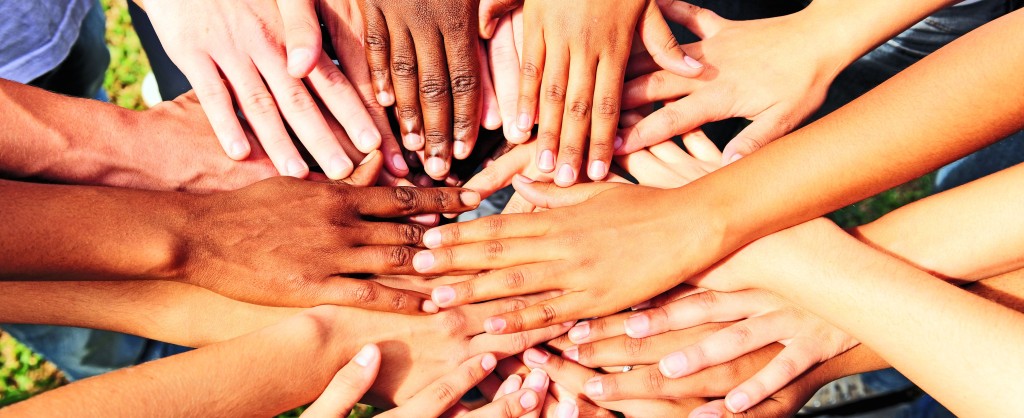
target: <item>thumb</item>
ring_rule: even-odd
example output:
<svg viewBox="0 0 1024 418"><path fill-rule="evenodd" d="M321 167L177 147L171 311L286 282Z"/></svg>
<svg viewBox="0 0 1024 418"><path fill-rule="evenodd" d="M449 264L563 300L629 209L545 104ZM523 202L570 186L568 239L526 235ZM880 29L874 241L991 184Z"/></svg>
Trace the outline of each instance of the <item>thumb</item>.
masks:
<svg viewBox="0 0 1024 418"><path fill-rule="evenodd" d="M570 206L582 203L605 191L623 185L619 183L585 183L566 188L559 187L552 183L537 182L517 174L513 180L513 185L517 192L528 201L538 207L550 209L560 207Z"/></svg>
<svg viewBox="0 0 1024 418"><path fill-rule="evenodd" d="M354 186L368 187L375 184L383 166L383 158L380 150L374 150L365 156L350 176L342 181L347 184Z"/></svg>
<svg viewBox="0 0 1024 418"><path fill-rule="evenodd" d="M738 133L736 137L727 144L723 151L722 164L727 165L753 153L790 132L795 126L783 112L770 109L759 116L748 126Z"/></svg>
<svg viewBox="0 0 1024 418"><path fill-rule="evenodd" d="M669 71L684 77L697 77L704 71L704 65L696 59L687 55L679 44L658 7L653 3L649 3L637 27L642 42L656 64Z"/></svg>
<svg viewBox="0 0 1024 418"><path fill-rule="evenodd" d="M305 418L322 418L347 416L352 408L369 389L377 376L381 361L381 354L379 348L373 344L368 344L361 349L358 354L335 375L323 393L300 417Z"/></svg>
<svg viewBox="0 0 1024 418"><path fill-rule="evenodd" d="M315 66L322 50L322 42L320 26L313 2L302 1L278 0L278 5L284 25L287 56L287 66L289 74L293 77L299 79L307 77Z"/></svg>
<svg viewBox="0 0 1024 418"><path fill-rule="evenodd" d="M480 33L481 38L490 39L493 35L496 27L500 18L517 8L522 6L524 0L482 0L480 3L479 15Z"/></svg>
<svg viewBox="0 0 1024 418"><path fill-rule="evenodd" d="M658 5L665 18L669 20L682 25L699 38L704 39L713 36L721 30L725 24L729 21L719 16L713 11L683 1L663 0L657 0Z"/></svg>

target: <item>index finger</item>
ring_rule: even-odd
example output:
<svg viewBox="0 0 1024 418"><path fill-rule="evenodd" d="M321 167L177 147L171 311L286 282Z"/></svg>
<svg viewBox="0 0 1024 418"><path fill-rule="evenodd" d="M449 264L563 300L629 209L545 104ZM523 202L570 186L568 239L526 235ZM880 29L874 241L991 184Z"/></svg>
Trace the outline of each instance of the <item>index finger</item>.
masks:
<svg viewBox="0 0 1024 418"><path fill-rule="evenodd" d="M425 188L403 187L374 187L365 189L366 195L354 202L357 210L361 215L384 218L393 218L418 214L459 213L474 209L480 202L480 197L478 193L471 190L455 188Z"/></svg>

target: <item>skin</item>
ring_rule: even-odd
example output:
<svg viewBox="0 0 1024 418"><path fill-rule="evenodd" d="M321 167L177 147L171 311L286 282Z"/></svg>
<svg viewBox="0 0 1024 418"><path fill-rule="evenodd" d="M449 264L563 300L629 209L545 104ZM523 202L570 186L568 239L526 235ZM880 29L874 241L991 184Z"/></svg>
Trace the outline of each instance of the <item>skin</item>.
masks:
<svg viewBox="0 0 1024 418"><path fill-rule="evenodd" d="M693 130L706 123L738 117L753 121L725 147L723 164L748 155L795 129L823 103L829 85L844 68L868 52L934 12L955 2L948 0L930 0L892 4L883 0L860 1L855 4L836 0L815 1L803 10L787 16L747 21L732 21L719 17L712 11L681 1L659 0L658 4L667 18L683 25L703 40L682 47L687 54L698 58L709 68L698 77L684 77L659 69L647 53L641 51L631 58L631 79L623 88L623 109L632 109L653 103L669 101L667 105L635 125L620 132L625 141L619 153L628 153ZM873 22L868 28L862 24L868 21ZM748 45L762 45L752 49Z"/></svg>
<svg viewBox="0 0 1024 418"><path fill-rule="evenodd" d="M120 189L0 182L4 197L4 212L11 225L2 232L4 244L0 250L5 266L0 274L1 280L172 280L195 284L241 301L279 306L309 307L327 303L393 303L387 309L415 313L423 308L423 298L411 292L398 299L384 286L351 278L356 273L411 272L409 261L425 228L393 220L415 214L459 212L477 206L480 197L474 192L459 189L370 188L278 177L232 192L204 196ZM379 152L366 161L369 174L380 170Z"/></svg>
<svg viewBox="0 0 1024 418"><path fill-rule="evenodd" d="M1024 61L1024 48L1003 49L1003 40L1022 35L1012 27L1024 18L1019 12L997 20L949 45L837 112L744 159L678 189L660 190L625 184L603 191L583 203L532 214L496 216L437 228L424 234L424 244L432 250L417 254L414 264L418 271L433 274L454 271L490 270L476 279L433 292L434 302L443 307L541 290L559 289L566 292L563 296L525 310L491 319L490 332L512 332L567 320L606 315L634 306L687 280L754 239L816 217L923 174L1024 127L1017 114L1024 106L1024 86L1016 80L1015 68ZM617 285L621 277L634 277L635 285L626 290ZM992 66L974 66L974 62L999 62ZM862 136L865 130L875 133L869 139ZM934 85L946 85L950 88L936 91ZM516 186L521 190L530 186L522 181Z"/></svg>
<svg viewBox="0 0 1024 418"><path fill-rule="evenodd" d="M5 129L0 136L0 151L4 156L0 166L0 175L7 178L24 178L69 183L113 186L153 190L180 190L194 192L233 190L276 175L277 171L267 156L257 147L245 161L234 161L224 156L217 144L215 134L194 95L188 94L145 111L133 111L97 101L66 97L28 86L0 79L0 102L5 110L0 118Z"/></svg>
<svg viewBox="0 0 1024 418"><path fill-rule="evenodd" d="M180 355L75 383L4 409L0 416L32 416L42 414L74 414L78 416L109 416L144 414L148 416L192 416L196 414L214 414L220 416L270 416L313 401L330 384L344 364L355 357L360 348L372 343L379 347L379 358L365 361L365 365L382 364L379 376L363 399L382 405L398 403L416 408L430 402L448 406L457 402L464 387L469 387L501 358L562 333L567 327L562 326L512 337L486 336L468 320L508 308L508 302L497 302L426 317L371 312L358 309L324 306L303 312L262 330ZM533 409L522 400L530 397L524 390L509 398L520 401L520 409ZM394 416L421 416L400 409ZM461 363L462 372L450 374ZM289 384L296 381L307 382L302 385ZM123 388L111 393L110 387ZM426 387L426 395L417 396ZM108 396L95 396L99 391ZM267 378L252 379L253 375Z"/></svg>
<svg viewBox="0 0 1024 418"><path fill-rule="evenodd" d="M546 173L555 172L556 183L562 186L574 184L580 175L584 160L590 160L587 176L594 181L607 177L615 142L623 80L634 34L647 46L658 65L684 77L696 77L704 69L701 63L685 56L653 1L588 1L584 7L578 2L527 1L523 4L524 33L517 126L520 133L509 140L520 143L528 139L535 123L539 125L537 168ZM606 16L620 16L624 22Z"/></svg>

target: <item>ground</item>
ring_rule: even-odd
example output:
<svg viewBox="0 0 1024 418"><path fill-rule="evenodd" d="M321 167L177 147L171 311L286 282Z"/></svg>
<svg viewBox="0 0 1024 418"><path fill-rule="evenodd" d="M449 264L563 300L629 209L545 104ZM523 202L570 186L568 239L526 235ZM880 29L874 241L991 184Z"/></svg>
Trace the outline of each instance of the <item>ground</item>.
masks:
<svg viewBox="0 0 1024 418"><path fill-rule="evenodd" d="M141 85L143 77L149 72L149 67L134 31L131 27L125 0L102 0L107 16L107 34L111 55L111 67L105 79L105 86L113 102L121 106L136 109L144 108L141 96ZM58 370L9 336L0 332L0 407L25 399L33 395L59 386L66 382ZM872 221L895 208L926 196L930 192L933 175L920 179L839 211L830 217L842 226L853 226ZM286 415L295 416L294 412Z"/></svg>

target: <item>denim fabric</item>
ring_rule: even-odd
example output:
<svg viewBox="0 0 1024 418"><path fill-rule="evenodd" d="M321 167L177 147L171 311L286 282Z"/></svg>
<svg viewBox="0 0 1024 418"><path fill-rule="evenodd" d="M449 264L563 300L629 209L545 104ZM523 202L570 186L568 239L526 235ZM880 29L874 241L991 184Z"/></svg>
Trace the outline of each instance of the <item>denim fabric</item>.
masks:
<svg viewBox="0 0 1024 418"><path fill-rule="evenodd" d="M48 72L34 79L28 84L61 94L78 97L92 98L101 97L101 91L105 73L110 63L110 58L105 39L105 18L102 7L97 1L86 14L81 23L79 35L71 47L67 57Z"/></svg>

